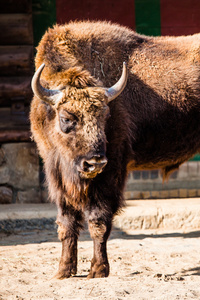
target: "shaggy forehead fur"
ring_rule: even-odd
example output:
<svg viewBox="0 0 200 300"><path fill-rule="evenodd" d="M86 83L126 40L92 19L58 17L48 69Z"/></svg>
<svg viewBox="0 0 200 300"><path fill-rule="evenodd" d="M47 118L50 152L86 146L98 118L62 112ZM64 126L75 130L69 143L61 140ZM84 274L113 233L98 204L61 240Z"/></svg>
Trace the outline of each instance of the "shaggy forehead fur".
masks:
<svg viewBox="0 0 200 300"><path fill-rule="evenodd" d="M90 111L96 108L96 109L100 109L104 107L106 98L105 95L105 90L102 88L86 88L82 89L68 86L66 88L62 90L63 94L63 96L57 104L56 106L57 108L62 104L69 102L70 102L72 106L76 107L77 103L80 108L80 110L84 107L89 109L86 110Z"/></svg>
<svg viewBox="0 0 200 300"><path fill-rule="evenodd" d="M69 147L71 147L75 150L75 149L79 149L80 153L84 154L84 151L88 152L94 148L98 144L100 139L105 139L104 129L106 117L109 113L109 109L105 102L104 90L99 88L95 88L79 89L71 87L67 87L64 91L64 95L63 97L56 106L59 115L64 112L73 113L79 120L79 125L76 131L76 142L74 146L74 140ZM70 140L65 134L61 133L64 137L65 141L65 148L66 146L66 139ZM80 143L81 150L77 147ZM58 132L60 132L60 128L58 126Z"/></svg>

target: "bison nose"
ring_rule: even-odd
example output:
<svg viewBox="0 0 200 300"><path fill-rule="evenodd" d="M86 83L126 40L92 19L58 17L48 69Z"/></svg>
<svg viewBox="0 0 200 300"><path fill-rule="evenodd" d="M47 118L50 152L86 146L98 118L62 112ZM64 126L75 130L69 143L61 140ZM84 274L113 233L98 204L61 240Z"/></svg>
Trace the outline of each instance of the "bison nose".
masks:
<svg viewBox="0 0 200 300"><path fill-rule="evenodd" d="M82 168L83 172L90 173L97 172L97 173L101 172L106 165L107 163L107 159L105 156L97 155L96 155L91 158L86 160L87 159L83 159L81 162L81 170Z"/></svg>

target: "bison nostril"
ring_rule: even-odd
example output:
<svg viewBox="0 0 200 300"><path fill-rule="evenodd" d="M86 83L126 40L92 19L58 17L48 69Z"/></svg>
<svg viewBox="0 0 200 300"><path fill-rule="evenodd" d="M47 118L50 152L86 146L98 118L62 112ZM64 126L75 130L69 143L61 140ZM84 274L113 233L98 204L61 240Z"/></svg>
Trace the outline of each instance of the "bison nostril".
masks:
<svg viewBox="0 0 200 300"><path fill-rule="evenodd" d="M107 163L107 158L105 156L101 156L97 155L98 156L93 156L91 159L87 160L82 160L81 163L81 168L83 172L101 172Z"/></svg>
<svg viewBox="0 0 200 300"><path fill-rule="evenodd" d="M87 162L88 161L84 161L83 165L83 169L86 173L89 169L89 171L94 171L95 169L95 165Z"/></svg>

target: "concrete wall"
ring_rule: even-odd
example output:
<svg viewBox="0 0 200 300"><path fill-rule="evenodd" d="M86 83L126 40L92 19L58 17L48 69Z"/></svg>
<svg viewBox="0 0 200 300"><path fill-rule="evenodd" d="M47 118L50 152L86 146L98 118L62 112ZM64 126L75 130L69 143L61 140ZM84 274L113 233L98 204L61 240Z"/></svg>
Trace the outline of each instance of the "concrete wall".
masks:
<svg viewBox="0 0 200 300"><path fill-rule="evenodd" d="M161 175L159 170L147 171L135 171L129 174L125 195L126 199L149 199L176 198L180 197L182 198L189 197L193 197L200 196L200 161L189 161L180 166L179 170L175 171L170 177L168 181L163 183Z"/></svg>

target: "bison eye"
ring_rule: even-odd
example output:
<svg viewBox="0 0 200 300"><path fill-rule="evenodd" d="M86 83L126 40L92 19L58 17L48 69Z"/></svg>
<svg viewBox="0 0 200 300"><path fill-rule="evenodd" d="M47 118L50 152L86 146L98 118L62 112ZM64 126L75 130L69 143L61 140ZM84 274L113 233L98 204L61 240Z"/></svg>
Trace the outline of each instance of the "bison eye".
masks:
<svg viewBox="0 0 200 300"><path fill-rule="evenodd" d="M60 118L61 122L65 124L68 124L71 120L67 118Z"/></svg>
<svg viewBox="0 0 200 300"><path fill-rule="evenodd" d="M72 120L68 118L60 117L60 126L61 130L65 133L69 133L71 131L75 128L77 122L75 121L77 120Z"/></svg>

